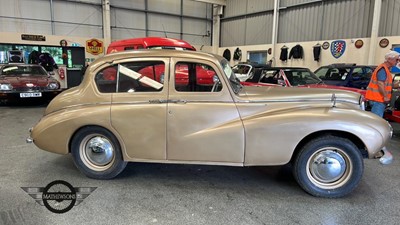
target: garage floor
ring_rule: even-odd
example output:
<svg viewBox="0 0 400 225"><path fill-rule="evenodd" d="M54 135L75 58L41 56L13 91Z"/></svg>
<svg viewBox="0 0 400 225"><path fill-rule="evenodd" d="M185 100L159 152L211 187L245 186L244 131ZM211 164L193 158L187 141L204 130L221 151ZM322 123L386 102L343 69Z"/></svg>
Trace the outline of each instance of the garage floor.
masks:
<svg viewBox="0 0 400 225"><path fill-rule="evenodd" d="M340 199L326 199L313 197L304 192L296 183L287 167L247 168L207 166L171 165L140 163L130 163L122 174L115 179L105 181L89 179L82 175L75 167L70 156L58 155L40 150L32 144L24 143L29 130L40 118L44 110L44 106L0 106L0 224L130 224L296 224L399 224L400 216L400 126L394 124L395 134L389 146L395 158L393 164L386 166L381 165L378 160L365 160L365 172L359 187L350 195ZM55 180L64 180L76 187L98 187L95 191L81 203L65 214L54 214L36 202L20 187L43 187Z"/></svg>

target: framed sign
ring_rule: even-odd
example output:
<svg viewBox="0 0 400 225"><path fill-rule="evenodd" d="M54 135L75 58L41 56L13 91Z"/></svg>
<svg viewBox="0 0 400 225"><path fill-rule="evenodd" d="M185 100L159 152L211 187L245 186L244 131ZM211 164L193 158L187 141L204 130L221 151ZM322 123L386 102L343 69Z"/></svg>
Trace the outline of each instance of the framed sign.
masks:
<svg viewBox="0 0 400 225"><path fill-rule="evenodd" d="M389 45L389 40L386 38L384 38L380 40L379 45L380 47L385 48Z"/></svg>
<svg viewBox="0 0 400 225"><path fill-rule="evenodd" d="M25 34L21 34L21 40L36 41L46 41L46 37L42 35L37 35Z"/></svg>
<svg viewBox="0 0 400 225"><path fill-rule="evenodd" d="M330 46L329 42L325 42L322 44L322 48L325 50L327 50Z"/></svg>
<svg viewBox="0 0 400 225"><path fill-rule="evenodd" d="M360 39L358 39L355 43L355 47L358 49L362 47L363 45L363 41Z"/></svg>

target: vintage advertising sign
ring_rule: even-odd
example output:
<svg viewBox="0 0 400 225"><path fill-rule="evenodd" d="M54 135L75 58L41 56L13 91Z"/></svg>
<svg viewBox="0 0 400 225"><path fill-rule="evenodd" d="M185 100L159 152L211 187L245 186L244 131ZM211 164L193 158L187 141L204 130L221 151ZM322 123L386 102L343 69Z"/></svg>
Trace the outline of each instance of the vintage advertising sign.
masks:
<svg viewBox="0 0 400 225"><path fill-rule="evenodd" d="M346 42L342 40L336 40L331 43L331 52L332 54L336 59L340 57L344 54L346 47Z"/></svg>
<svg viewBox="0 0 400 225"><path fill-rule="evenodd" d="M103 43L103 42L97 39L91 39L86 41L86 51L91 54L96 55L103 53L104 48Z"/></svg>
<svg viewBox="0 0 400 225"><path fill-rule="evenodd" d="M46 41L46 37L43 35L39 35L25 34L21 34L21 40L36 41Z"/></svg>

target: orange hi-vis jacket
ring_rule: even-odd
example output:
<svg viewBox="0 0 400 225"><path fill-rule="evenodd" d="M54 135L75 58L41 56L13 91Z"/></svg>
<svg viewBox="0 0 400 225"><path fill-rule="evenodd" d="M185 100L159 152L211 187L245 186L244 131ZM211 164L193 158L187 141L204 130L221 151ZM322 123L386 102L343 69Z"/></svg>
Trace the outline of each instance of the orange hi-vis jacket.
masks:
<svg viewBox="0 0 400 225"><path fill-rule="evenodd" d="M377 77L378 71L382 68L384 68L387 76L386 77L386 81L384 82L385 90L389 99L391 98L392 86L392 76L389 69L386 65L382 64L377 67L373 73L369 84L367 88L366 96L365 98L372 101L384 103L384 96L379 92L378 85L378 81Z"/></svg>

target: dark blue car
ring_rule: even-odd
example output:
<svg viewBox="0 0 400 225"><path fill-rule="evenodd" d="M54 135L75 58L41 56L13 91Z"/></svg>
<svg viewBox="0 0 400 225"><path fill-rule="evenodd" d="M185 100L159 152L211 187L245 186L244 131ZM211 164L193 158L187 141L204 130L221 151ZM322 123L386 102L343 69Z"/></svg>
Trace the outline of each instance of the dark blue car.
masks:
<svg viewBox="0 0 400 225"><path fill-rule="evenodd" d="M368 85L373 72L376 66L370 66L351 64L347 64L342 63L338 64L333 64L321 67L314 72L321 79L322 79L325 84L332 85L350 87L361 89L366 89Z"/></svg>

